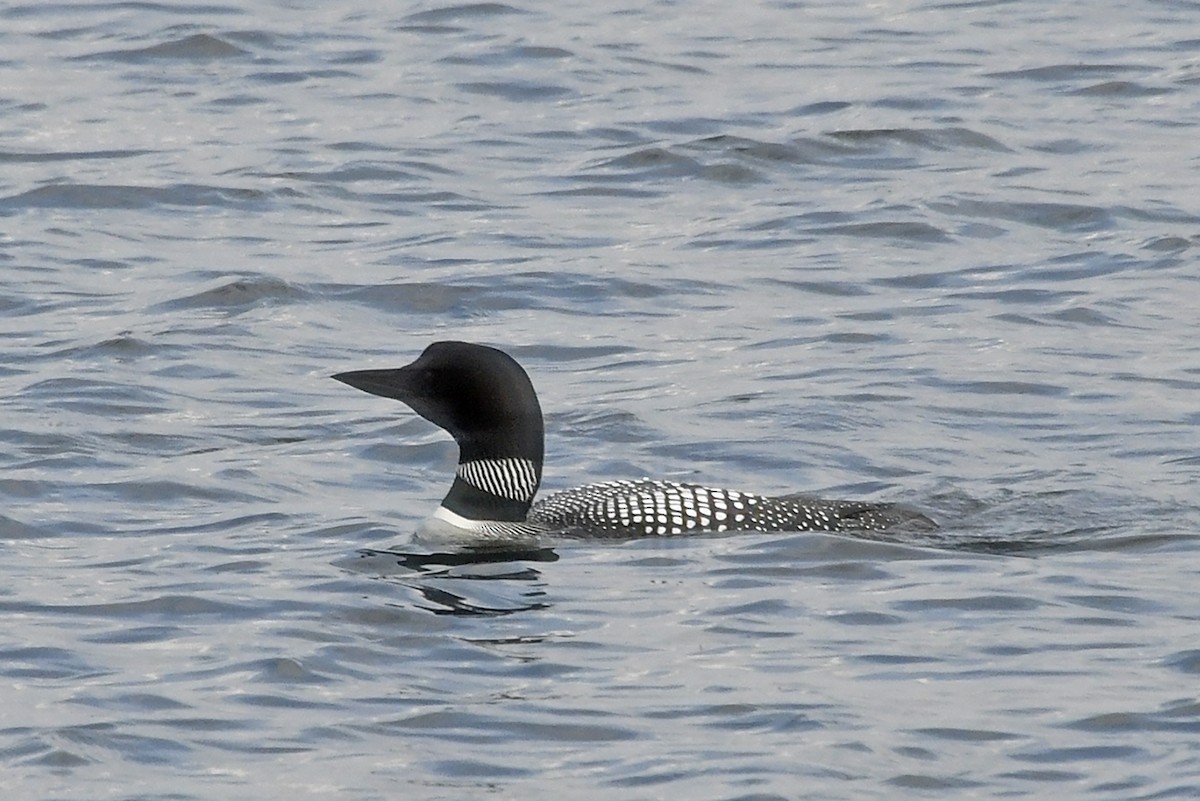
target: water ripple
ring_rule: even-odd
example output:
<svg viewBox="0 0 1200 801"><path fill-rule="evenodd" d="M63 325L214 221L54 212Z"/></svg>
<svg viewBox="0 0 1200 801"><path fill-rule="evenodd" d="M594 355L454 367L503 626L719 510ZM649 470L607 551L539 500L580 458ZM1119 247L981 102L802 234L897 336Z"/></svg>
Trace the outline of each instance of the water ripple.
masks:
<svg viewBox="0 0 1200 801"><path fill-rule="evenodd" d="M928 6L708 5L685 16L671 4L531 6L444 1L417 5L18 2L4 7L1 164L0 426L2 771L9 797L257 797L268 760L273 793L303 799L531 797L880 798L908 795L1190 799L1198 783L1195 604L1200 350L1192 341L1199 218L1193 175L1200 43L1185 5L972 3ZM327 376L342 369L407 364L428 342L452 337L504 346L529 368L547 418L546 489L644 475L754 489L902 501L936 517L941 528L868 538L799 533L605 542L561 541L522 553L429 552L410 535L443 497L458 454L448 436L400 404L350 393Z"/></svg>

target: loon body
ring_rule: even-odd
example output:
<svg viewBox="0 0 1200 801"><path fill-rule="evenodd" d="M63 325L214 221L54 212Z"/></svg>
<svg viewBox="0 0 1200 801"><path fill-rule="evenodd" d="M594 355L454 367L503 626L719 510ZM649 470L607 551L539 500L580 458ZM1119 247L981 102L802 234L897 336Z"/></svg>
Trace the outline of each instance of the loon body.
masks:
<svg viewBox="0 0 1200 801"><path fill-rule="evenodd" d="M449 432L459 446L460 458L450 490L435 513L421 525L418 535L428 539L480 542L526 542L546 534L616 539L732 531L876 531L903 524L929 529L936 524L922 514L885 503L817 499L802 495L766 496L693 484L644 479L590 484L556 493L534 503L541 482L544 451L543 419L536 393L526 371L506 353L488 346L449 341L430 344L416 361L402 368L344 372L332 377L366 392L403 401L424 418Z"/></svg>

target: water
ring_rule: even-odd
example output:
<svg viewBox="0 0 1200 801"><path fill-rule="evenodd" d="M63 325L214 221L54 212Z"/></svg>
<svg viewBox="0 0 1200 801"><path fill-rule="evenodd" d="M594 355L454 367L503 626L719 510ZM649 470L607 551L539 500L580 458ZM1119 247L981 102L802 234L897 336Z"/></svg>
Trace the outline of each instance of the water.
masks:
<svg viewBox="0 0 1200 801"><path fill-rule="evenodd" d="M214 5L13 3L0 10L0 355L1 396L0 783L6 799L516 798L1193 798L1200 788L1196 469L1200 354L1193 336L1200 218L1194 191L1200 114L1200 14L1194 4L579 4L374 5L234 2ZM399 406L328 380L335 371L407 363L431 340L452 337L501 344L530 368L547 412L547 489L644 474L772 492L802 491L912 503L942 520L936 536L875 542L825 535L754 535L609 544L555 543L507 561L471 562L415 548L407 534L441 497L456 456L445 436ZM360 557L356 549L390 547L396 556Z"/></svg>

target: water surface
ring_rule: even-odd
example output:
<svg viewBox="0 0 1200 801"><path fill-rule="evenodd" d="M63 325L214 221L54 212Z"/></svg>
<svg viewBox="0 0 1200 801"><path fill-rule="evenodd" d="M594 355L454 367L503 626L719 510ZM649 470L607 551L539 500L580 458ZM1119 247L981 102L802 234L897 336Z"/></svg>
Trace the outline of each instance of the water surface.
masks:
<svg viewBox="0 0 1200 801"><path fill-rule="evenodd" d="M1195 488L1200 357L1195 341L1200 19L1187 3L1055 7L1031 3L513 5L233 3L11 4L0 11L0 375L2 400L0 750L7 799L540 798L851 799L909 797L1191 799L1200 785ZM457 456L448 438L398 404L353 392L327 377L338 370L401 365L445 337L505 347L531 371L547 414L546 489L643 474L769 492L803 491L911 503L942 521L937 534L875 542L821 534L761 534L608 544L558 543L499 562L455 559L413 545L408 533L440 500Z"/></svg>

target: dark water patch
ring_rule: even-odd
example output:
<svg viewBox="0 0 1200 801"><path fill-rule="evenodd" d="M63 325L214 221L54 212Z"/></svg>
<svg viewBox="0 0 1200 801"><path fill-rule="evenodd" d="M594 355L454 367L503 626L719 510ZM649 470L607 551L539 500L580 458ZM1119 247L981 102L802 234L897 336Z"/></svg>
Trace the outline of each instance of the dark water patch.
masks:
<svg viewBox="0 0 1200 801"><path fill-rule="evenodd" d="M715 616L723 621L725 626L731 622L731 618L745 618L770 619L782 614L788 616L796 613L797 609L793 604L779 599L762 599L745 603L741 603L736 605L716 607L712 611Z"/></svg>
<svg viewBox="0 0 1200 801"><path fill-rule="evenodd" d="M527 81L487 81L467 82L458 84L458 88L470 94L491 96L514 102L533 102L560 98L574 91L565 86Z"/></svg>
<svg viewBox="0 0 1200 801"><path fill-rule="evenodd" d="M647 710L644 715L647 719L670 721L680 720L694 721L705 728L722 731L799 733L821 729L825 727L817 716L830 710L825 704L777 703L773 704L726 703L722 704L701 704L690 706Z"/></svg>
<svg viewBox="0 0 1200 801"><path fill-rule="evenodd" d="M157 414L169 408L161 393L144 387L98 379L82 378L51 378L35 382L17 393L22 397L37 401L42 407L62 408L105 416L119 416Z"/></svg>
<svg viewBox="0 0 1200 801"><path fill-rule="evenodd" d="M701 164L696 159L673 152L670 148L661 147L642 148L624 155L608 159L597 164L598 168L621 171L627 175L632 173L640 177L679 177L695 175L700 170Z"/></svg>
<svg viewBox="0 0 1200 801"><path fill-rule="evenodd" d="M555 190L536 193L542 196L549 197L609 197L639 199L649 199L663 196L668 193L662 191L627 187L605 186L595 186L593 187L584 187L562 190Z"/></svg>
<svg viewBox="0 0 1200 801"><path fill-rule="evenodd" d="M878 345L896 341L893 337L887 334L881 334L862 332L835 332L820 337L818 341L840 345ZM863 405L871 403L888 402L908 399L912 396L892 394L868 393L856 393L837 396L836 400L843 401L856 405Z"/></svg>
<svg viewBox="0 0 1200 801"><path fill-rule="evenodd" d="M865 653L852 656L853 661L860 662L864 664L896 666L894 665L925 665L944 662L943 660L933 657L908 654L882 653Z"/></svg>
<svg viewBox="0 0 1200 801"><path fill-rule="evenodd" d="M103 675L108 672L87 663L75 651L54 647L36 646L20 647L0 649L0 675L13 679L26 680L44 679L51 680L92 678Z"/></svg>
<svg viewBox="0 0 1200 801"><path fill-rule="evenodd" d="M231 503L266 503L268 498L227 488L193 485L175 481L158 480L91 483L82 485L81 493L99 495L126 502L137 503L161 504L170 502L195 501L225 505Z"/></svg>
<svg viewBox="0 0 1200 801"><path fill-rule="evenodd" d="M222 109L233 110L256 105L265 105L269 102L269 98L261 94L238 93L216 98L206 101L207 105L218 110Z"/></svg>
<svg viewBox="0 0 1200 801"><path fill-rule="evenodd" d="M177 763L192 752L190 747L176 740L159 737L152 737L129 733L127 727L113 723L91 723L61 728L55 733L59 738L92 751L111 753L134 764L161 765Z"/></svg>
<svg viewBox="0 0 1200 801"><path fill-rule="evenodd" d="M904 618L894 615L875 612L854 612L852 613L838 613L827 616L829 620L848 626L888 626L899 625L904 622Z"/></svg>
<svg viewBox="0 0 1200 801"><path fill-rule="evenodd" d="M265 560L257 560L243 559L206 567L204 571L216 574L260 574L268 572L271 568L272 563Z"/></svg>
<svg viewBox="0 0 1200 801"><path fill-rule="evenodd" d="M379 210L391 216L407 216L424 213L421 208L427 206L452 211L487 211L501 208L490 202L446 190L420 190L360 193L356 199L376 204ZM354 197L348 194L342 197Z"/></svg>
<svg viewBox="0 0 1200 801"><path fill-rule="evenodd" d="M844 110L852 107L852 103L841 101L820 101L799 106L792 109L787 112L788 116L816 116L829 114Z"/></svg>
<svg viewBox="0 0 1200 801"><path fill-rule="evenodd" d="M1200 381L1189 379L1172 378L1121 371L1112 374L1111 378L1116 381L1158 386L1168 388L1194 391L1200 389ZM1194 371L1184 371L1184 375L1195 374Z"/></svg>
<svg viewBox="0 0 1200 801"><path fill-rule="evenodd" d="M320 184L350 184L364 182L392 182L429 181L429 176L384 162L358 161L345 164L334 169L319 171L291 171L275 173L247 173L271 179L285 179Z"/></svg>
<svg viewBox="0 0 1200 801"><path fill-rule="evenodd" d="M124 417L137 418L162 414L174 407L162 398L146 399L150 394L127 386L113 385L106 389L69 391L60 393L50 391L48 387L39 386L36 390L28 393L25 397L42 398L41 409L46 410L65 410L95 416L98 420L111 421ZM95 453L103 450L91 442L84 441L76 450L50 454L42 458L47 459L46 464L54 464L54 458L82 452ZM44 384L58 383L59 379L51 379ZM70 380L62 378L62 384L67 384Z"/></svg>
<svg viewBox="0 0 1200 801"><path fill-rule="evenodd" d="M959 777L945 776L936 776L925 774L902 774L887 779L885 783L893 786L910 790L943 792L943 791L966 790L983 786L982 782ZM934 754L929 754L929 759L933 758Z"/></svg>
<svg viewBox="0 0 1200 801"><path fill-rule="evenodd" d="M502 764L474 759L459 759L435 761L431 766L439 775L455 777L458 781L470 780L481 781L532 777L540 773L539 769L517 767L511 764Z"/></svg>
<svg viewBox="0 0 1200 801"><path fill-rule="evenodd" d="M1169 236L1161 236L1149 240L1142 245L1144 249L1156 252L1175 253L1180 253L1197 245L1197 237Z"/></svg>
<svg viewBox="0 0 1200 801"><path fill-rule="evenodd" d="M1123 254L1101 253L1086 250L1074 252L1066 252L1049 260L1045 265L1033 264L1021 271L1027 277L1044 281L1055 282L1093 279L1124 272L1139 271L1145 269L1145 263Z"/></svg>
<svg viewBox="0 0 1200 801"><path fill-rule="evenodd" d="M761 141L740 136L720 135L707 137L684 144L680 148L688 151L718 153L736 157L762 167L785 165L823 165L862 169L868 168L889 169L913 167L919 164L910 155L895 153L895 145L902 145L911 150L945 151L950 150L981 150L989 152L1011 152L995 139L965 129L951 128L947 129L894 129L834 131L821 137L798 138L787 142Z"/></svg>
<svg viewBox="0 0 1200 801"><path fill-rule="evenodd" d="M860 282L853 282L841 280L809 281L788 280L776 278L770 278L765 282L769 285L776 285L798 290L802 292L822 296L848 298L865 296L871 294L871 290Z"/></svg>
<svg viewBox="0 0 1200 801"><path fill-rule="evenodd" d="M1118 612L1131 615L1145 614L1150 615L1156 615L1168 612L1169 608L1162 604L1127 595L1063 595L1063 601L1093 609L1110 612Z"/></svg>
<svg viewBox="0 0 1200 801"><path fill-rule="evenodd" d="M688 142L684 147L690 150L740 156L751 159L784 164L799 164L808 163L812 160L804 154L802 147L792 144L757 140L739 136L719 135Z"/></svg>
<svg viewBox="0 0 1200 801"><path fill-rule="evenodd" d="M217 601L192 595L161 595L147 600L100 603L96 604L22 604L11 602L0 602L0 609L16 612L119 619L127 621L146 619L161 619L172 624L180 619L247 619L256 615L256 611L246 606Z"/></svg>
<svg viewBox="0 0 1200 801"><path fill-rule="evenodd" d="M1120 213L1134 220L1183 226L1189 230L1200 224L1200 215L1183 207L1173 204L1157 200L1152 200L1136 206L1124 205L1118 207Z"/></svg>
<svg viewBox="0 0 1200 801"><path fill-rule="evenodd" d="M1036 610L1044 606L1044 602L1036 598L1010 595L989 594L972 596L941 598L931 598L914 601L898 601L893 603L893 607L906 611L935 611L974 612L1023 612Z"/></svg>
<svg viewBox="0 0 1200 801"><path fill-rule="evenodd" d="M834 131L827 134L832 139L861 148L865 146L873 147L900 144L921 149L940 151L949 150L978 150L993 152L1009 153L1014 152L993 137L960 127L921 129L898 128L894 129L857 129Z"/></svg>
<svg viewBox="0 0 1200 801"><path fill-rule="evenodd" d="M249 52L213 35L205 34L195 34L183 38L143 48L107 51L73 57L73 60L93 60L126 63L140 63L167 60L187 61L199 63L250 56Z"/></svg>
<svg viewBox="0 0 1200 801"><path fill-rule="evenodd" d="M222 278L215 285L201 291L157 304L150 308L155 311L178 311L212 309L234 313L241 312L263 305L297 303L309 297L308 291L277 277L264 274L250 274L236 279Z"/></svg>
<svg viewBox="0 0 1200 801"><path fill-rule="evenodd" d="M121 452L130 456L162 457L167 456L192 455L215 452L220 449L212 440L206 438L181 434L160 434L137 430L106 432L105 441L115 448L119 447Z"/></svg>
<svg viewBox="0 0 1200 801"><path fill-rule="evenodd" d="M930 96L913 96L906 95L894 97L886 97L875 100L868 104L872 107L904 111L909 113L918 112L943 111L960 106L959 102L945 98Z"/></svg>
<svg viewBox="0 0 1200 801"><path fill-rule="evenodd" d="M155 531L161 533L177 534L192 533L224 533L243 528L277 526L284 524L290 518L284 511L252 514L236 514L202 522L194 522L156 527ZM215 548L211 550L220 550Z"/></svg>
<svg viewBox="0 0 1200 801"><path fill-rule="evenodd" d="M1032 382L1012 381L982 381L938 381L938 383L956 393L961 393L987 395L1022 395L1038 397L1058 397L1067 395L1069 391L1065 386Z"/></svg>
<svg viewBox="0 0 1200 801"><path fill-rule="evenodd" d="M691 75L707 75L711 74L708 70L693 64L640 57L623 55L616 58L618 62L647 67L657 70L666 70Z"/></svg>
<svg viewBox="0 0 1200 801"><path fill-rule="evenodd" d="M354 451L356 459L378 462L384 465L409 464L437 464L447 457L445 442L410 444L402 439L392 442L391 426L388 431L379 433L369 432L362 434L363 443ZM413 438L419 436L419 429L401 429L404 433L399 436ZM407 483L392 477L387 477L386 481L397 488L404 488Z"/></svg>
<svg viewBox="0 0 1200 801"><path fill-rule="evenodd" d="M702 298L719 296L725 289L711 282L686 279L664 279L654 283L594 274L566 272L517 272L497 275L485 281L429 283L422 282L387 284L370 286L326 285L317 288L322 293L392 313L415 313L474 317L484 313L515 309L567 310L585 308L593 315L661 314L648 301L667 296L678 298L693 296Z"/></svg>
<svg viewBox="0 0 1200 801"><path fill-rule="evenodd" d="M961 216L1015 222L1041 228L1047 228L1069 233L1082 233L1106 230L1115 226L1112 214L1107 210L1099 207L1080 204L976 200L965 198L957 198L946 201L933 201L928 204L929 208L952 217Z"/></svg>
<svg viewBox="0 0 1200 801"><path fill-rule="evenodd" d="M1052 770L1032 770L1008 771L1001 774L1001 778L1018 780L1028 782L1035 782L1040 784L1049 783L1079 783L1085 778L1084 774L1074 771Z"/></svg>
<svg viewBox="0 0 1200 801"><path fill-rule="evenodd" d="M103 644L130 644L165 643L176 639L179 635L179 629L174 626L159 625L155 626L130 626L122 623L119 628L86 635L80 638L84 642Z"/></svg>
<svg viewBox="0 0 1200 801"><path fill-rule="evenodd" d="M643 126L649 131L676 136L711 136L728 127L728 121L721 118L680 116L681 117L658 118L642 122Z"/></svg>
<svg viewBox="0 0 1200 801"><path fill-rule="evenodd" d="M362 65L378 64L384 61L386 55L379 50L369 49L349 51L328 57L327 62L331 64ZM349 76L355 73L344 73Z"/></svg>
<svg viewBox="0 0 1200 801"><path fill-rule="evenodd" d="M199 15L240 15L246 12L240 6L196 3L165 4L146 0L113 0L109 2L56 2L32 3L10 7L0 11L0 17L23 18L53 15L65 15L76 17L81 12L94 12L104 14L109 14L115 11L141 11L169 15L179 15L191 17Z"/></svg>
<svg viewBox="0 0 1200 801"><path fill-rule="evenodd" d="M1189 674L1200 675L1200 650L1184 650L1164 659L1162 662L1165 666L1170 667L1180 672Z"/></svg>
<svg viewBox="0 0 1200 801"><path fill-rule="evenodd" d="M209 208L244 210L262 208L272 197L271 193L250 189L189 184L155 187L128 185L94 185L63 183L56 183L10 196L0 198L0 210L17 211L33 209L122 210L142 210L160 207Z"/></svg>
<svg viewBox="0 0 1200 801"><path fill-rule="evenodd" d="M0 514L0 541L14 540L37 539L56 536L56 532L49 529L25 523L8 516ZM0 490L7 496L7 492L0 484Z"/></svg>
<svg viewBox="0 0 1200 801"><path fill-rule="evenodd" d="M404 25L439 25L450 21L484 19L513 15L523 15L529 12L501 3L475 3L448 5L409 14L402 19Z"/></svg>
<svg viewBox="0 0 1200 801"><path fill-rule="evenodd" d="M1018 288L948 293L948 297L960 300L983 301L992 301L1000 304L1013 305L1027 308L1035 306L1057 305L1073 300L1084 293L1076 291L1056 291L1033 288Z"/></svg>
<svg viewBox="0 0 1200 801"><path fill-rule="evenodd" d="M119 363L130 363L149 358L158 358L181 351L181 346L156 343L135 336L130 332L123 332L118 335L93 344L85 344L73 346L45 354L44 358L52 360L67 359L93 361L113 361Z"/></svg>
<svg viewBox="0 0 1200 801"><path fill-rule="evenodd" d="M321 674L308 667L300 660L289 657L276 657L239 665L239 670L252 672L256 681L272 684L329 684L332 678Z"/></svg>
<svg viewBox="0 0 1200 801"><path fill-rule="evenodd" d="M557 47L511 44L494 49L468 53L458 53L441 58L437 62L452 65L462 65L496 67L527 64L531 62L566 59L575 56L572 51Z"/></svg>
<svg viewBox="0 0 1200 801"><path fill-rule="evenodd" d="M1112 317L1090 307L1074 307L1045 315L1047 320L1075 325L1106 327L1126 327Z"/></svg>
<svg viewBox="0 0 1200 801"><path fill-rule="evenodd" d="M1055 748L1047 748L1036 751L1010 753L1010 758L1015 760L1036 763L1068 764L1093 761L1102 762L1112 760L1144 760L1146 756L1144 749L1135 746L1103 745Z"/></svg>
<svg viewBox="0 0 1200 801"><path fill-rule="evenodd" d="M554 363L599 360L605 368L611 364L614 357L635 355L640 352L638 348L629 345L615 344L610 345L598 344L585 344L575 345L546 343L526 348L522 347L513 348L510 352L525 358L535 358Z"/></svg>
<svg viewBox="0 0 1200 801"><path fill-rule="evenodd" d="M47 767L53 770L69 770L93 764L100 760L94 760L68 750L53 748L40 753L37 757L26 760L25 764Z"/></svg>
<svg viewBox="0 0 1200 801"><path fill-rule="evenodd" d="M342 141L333 141L324 145L330 151L339 152L395 154L395 148L381 143L357 140L346 140ZM442 167L447 172L453 171Z"/></svg>
<svg viewBox="0 0 1200 801"><path fill-rule="evenodd" d="M1089 97L1110 98L1120 100L1158 96L1171 93L1177 90L1165 87L1153 87L1135 82L1118 80L1116 81L1108 81L1075 90L1072 94Z"/></svg>
<svg viewBox="0 0 1200 801"><path fill-rule="evenodd" d="M247 75L245 79L268 85L283 85L303 83L310 80L333 79L356 79L360 77L356 73L346 70L322 68L323 69L295 70L291 71L277 70L259 71Z"/></svg>
<svg viewBox="0 0 1200 801"><path fill-rule="evenodd" d="M1107 712L1091 715L1062 724L1063 728L1087 732L1126 736L1139 733L1174 732L1200 734L1200 705L1191 699L1166 704L1161 709L1151 712Z"/></svg>
<svg viewBox="0 0 1200 801"><path fill-rule="evenodd" d="M640 739L639 735L630 728L583 722L595 712L580 710L573 716L568 708L555 713L556 717L575 718L575 722L538 723L499 717L495 715L443 710L424 711L396 720L379 724L380 728L394 732L398 730L419 732L426 736L477 744L496 744L558 742L583 743L622 742Z"/></svg>
<svg viewBox="0 0 1200 801"><path fill-rule="evenodd" d="M852 220L852 216L840 212L826 211L818 211L800 214L772 217L747 226L746 230L752 232L775 232L788 229L810 227L814 228L842 223L848 223Z"/></svg>
<svg viewBox="0 0 1200 801"><path fill-rule="evenodd" d="M808 229L810 233L821 235L833 235L855 237L883 238L915 243L948 243L953 239L944 231L930 224L915 222L870 222Z"/></svg>
<svg viewBox="0 0 1200 801"><path fill-rule="evenodd" d="M705 165L698 172L696 177L721 184L736 185L755 183L765 180L763 175L757 171L740 165L727 163L723 164Z"/></svg>
<svg viewBox="0 0 1200 801"><path fill-rule="evenodd" d="M1048 83L1065 83L1077 81L1093 81L1099 78L1107 78L1116 79L1130 73L1151 73L1156 69L1148 65L1075 63L1053 65L1017 70L986 73L985 77Z"/></svg>
<svg viewBox="0 0 1200 801"><path fill-rule="evenodd" d="M968 743L976 743L999 742L1012 740L1023 739L1023 736L1014 733L988 730L951 728L934 727L911 730L916 734L955 742Z"/></svg>
<svg viewBox="0 0 1200 801"><path fill-rule="evenodd" d="M477 285L451 285L443 283L407 282L369 286L339 285L326 285L317 288L323 293L391 313L407 313L440 315L452 312L466 312L477 307L480 295L488 293L485 288Z"/></svg>
<svg viewBox="0 0 1200 801"><path fill-rule="evenodd" d="M68 162L100 160L111 160L133 158L161 152L156 150L136 149L115 149L113 150L82 151L27 152L15 151L0 151L0 164L46 163L63 161Z"/></svg>
<svg viewBox="0 0 1200 801"><path fill-rule="evenodd" d="M88 692L83 692L72 697L71 703L91 707L145 713L154 713L190 709L188 705L162 695L151 692L127 692L109 696L103 696Z"/></svg>
<svg viewBox="0 0 1200 801"><path fill-rule="evenodd" d="M574 408L552 413L546 417L552 423L554 436L569 440L573 439L588 442L601 441L622 444L643 443L654 438L659 433L635 415L627 411L595 408L587 409ZM614 472L601 469L600 474L606 475ZM550 479L547 489L555 482Z"/></svg>
<svg viewBox="0 0 1200 801"><path fill-rule="evenodd" d="M1065 156L1073 155L1090 152L1097 150L1097 145L1093 142L1087 142L1073 138L1062 138L1029 145L1030 150ZM998 177L1019 177L1033 173L1031 171L1008 171L998 174Z"/></svg>
<svg viewBox="0 0 1200 801"><path fill-rule="evenodd" d="M784 143L760 142L753 140L735 140L732 144L737 152L747 157L764 161L796 165L835 165L843 163L858 152L854 146L829 137L802 137Z"/></svg>
<svg viewBox="0 0 1200 801"><path fill-rule="evenodd" d="M775 244L795 245L799 241L819 242L823 237L836 236L873 239L885 239L921 245L950 243L955 239L946 231L928 223L918 221L884 220L861 222L850 222L868 215L849 215L838 212L809 212L803 214L772 218L752 225L747 230L751 232L772 232L771 242ZM777 235L780 230L792 231L802 235L801 239L789 240ZM901 213L911 213L906 209L885 209L878 212L881 217ZM925 274L932 279L945 282L947 275L944 271L934 274ZM890 278L878 279L881 283L898 283L904 279ZM748 246L737 241L729 243L744 248Z"/></svg>
<svg viewBox="0 0 1200 801"><path fill-rule="evenodd" d="M238 373L211 364L185 363L167 363L160 367L156 367L150 371L150 375L163 379L196 380L206 380L229 379L237 377ZM197 336L196 341L202 341L203 336Z"/></svg>

